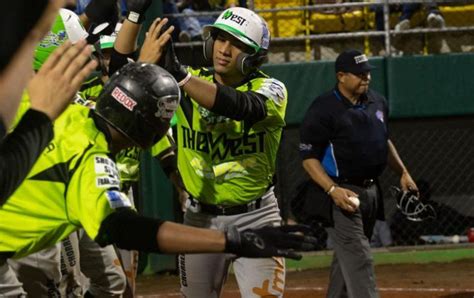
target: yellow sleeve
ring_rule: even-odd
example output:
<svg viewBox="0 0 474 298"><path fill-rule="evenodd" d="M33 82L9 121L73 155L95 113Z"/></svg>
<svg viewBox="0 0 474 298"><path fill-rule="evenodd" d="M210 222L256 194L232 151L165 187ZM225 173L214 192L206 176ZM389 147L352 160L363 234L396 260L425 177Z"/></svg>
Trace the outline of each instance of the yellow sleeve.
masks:
<svg viewBox="0 0 474 298"><path fill-rule="evenodd" d="M83 227L91 239L95 239L99 231L102 221L117 208L126 207L132 208L132 205L126 194L119 191L120 180L118 170L114 161L104 154L98 153L89 155L85 160L81 162L74 174L67 190L67 208L69 217L72 223Z"/></svg>

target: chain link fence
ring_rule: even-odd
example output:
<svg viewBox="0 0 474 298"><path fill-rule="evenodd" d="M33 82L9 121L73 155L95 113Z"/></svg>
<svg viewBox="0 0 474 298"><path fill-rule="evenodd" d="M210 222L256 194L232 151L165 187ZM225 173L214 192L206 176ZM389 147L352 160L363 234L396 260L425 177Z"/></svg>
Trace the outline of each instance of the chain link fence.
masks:
<svg viewBox="0 0 474 298"><path fill-rule="evenodd" d="M255 0L247 2L248 7L257 11L268 23L272 34L270 63L301 62L317 60L333 60L344 48L361 48L370 56L391 56L448 53L474 52L474 1L364 1L314 0ZM393 120L390 127L393 141L419 187L423 198L434 206L437 212L437 219L420 222L409 222L396 207L396 201L389 191L390 186L399 184L398 178L388 169L381 178L381 186L384 197L386 221L391 233L392 245L420 245L448 240L440 237L421 238L425 235L466 235L467 229L474 226L474 160L471 156L474 150L474 119L454 117L450 118L434 118ZM284 131L277 163L277 191L283 216L287 220L291 220L290 200L295 194L297 185L307 178L302 167L298 152L299 135L297 126L290 126ZM193 66L210 65L202 56L202 41L199 36L189 38L181 33L176 44L181 61L185 64ZM216 18L221 10L209 12L179 13L167 14L173 18L205 17ZM325 240L325 233L321 228L321 237Z"/></svg>
<svg viewBox="0 0 474 298"><path fill-rule="evenodd" d="M452 118L413 120L393 120L390 126L392 139L411 174L418 184L423 202L429 203L435 208L437 215L436 219L430 219L420 222L409 221L397 208L395 198L390 191L390 186L399 186L399 177L388 168L380 178L381 187L384 199L386 222L390 228L392 241L390 245L418 245L445 242L457 242L451 238L429 237L423 240L422 236L430 235L461 236L459 240L463 241L469 227L474 227L474 160L472 156L474 152L474 119L456 117ZM292 219L290 200L294 197L297 190L297 186L308 178L301 164L298 151L299 139L299 132L297 127L288 127L284 132L277 163L277 193L280 200L280 205L285 219Z"/></svg>

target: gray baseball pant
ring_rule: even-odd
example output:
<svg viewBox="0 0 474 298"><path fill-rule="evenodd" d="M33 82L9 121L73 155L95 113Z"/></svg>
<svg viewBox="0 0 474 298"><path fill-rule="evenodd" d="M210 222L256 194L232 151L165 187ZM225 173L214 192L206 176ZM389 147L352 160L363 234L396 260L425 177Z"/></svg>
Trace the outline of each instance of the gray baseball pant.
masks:
<svg viewBox="0 0 474 298"><path fill-rule="evenodd" d="M360 206L355 213L349 213L334 205L332 213L334 222L334 226L326 229L333 242L334 248L334 253L330 276L330 281L328 289L327 297L332 298L342 298L346 297L353 298L372 298L379 297L376 287L372 255L370 249L370 244L369 240L375 221L377 206L377 189L375 184L368 188L364 188L348 185L342 186L350 189L359 194Z"/></svg>
<svg viewBox="0 0 474 298"><path fill-rule="evenodd" d="M219 297L228 273L229 265L233 262L233 267L240 291L242 297L262 297L266 296L277 297L283 297L285 282L285 259L280 257L251 259L242 257L238 258L233 254L213 254L179 255L179 267L181 283L181 293L188 298L206 298ZM184 223L191 226L222 230L231 225L237 226L240 231L250 228L257 228L265 226L278 226L282 222L277 202L272 189L263 196L260 208L246 213L228 216L216 216L199 212L199 206L188 206L185 216Z"/></svg>

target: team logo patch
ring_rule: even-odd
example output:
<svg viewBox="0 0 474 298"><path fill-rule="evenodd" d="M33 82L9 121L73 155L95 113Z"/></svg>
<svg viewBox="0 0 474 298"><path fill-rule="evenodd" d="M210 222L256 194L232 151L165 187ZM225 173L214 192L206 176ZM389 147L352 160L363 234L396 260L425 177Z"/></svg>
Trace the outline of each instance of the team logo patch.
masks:
<svg viewBox="0 0 474 298"><path fill-rule="evenodd" d="M265 79L262 84L261 86L256 92L263 95L268 98L272 100L279 106L281 106L285 100L286 96L286 89L284 85L280 81L273 79Z"/></svg>
<svg viewBox="0 0 474 298"><path fill-rule="evenodd" d="M134 107L136 106L137 102L125 94L119 87L115 87L112 92L112 97L114 98L126 108L131 111L133 111Z"/></svg>
<svg viewBox="0 0 474 298"><path fill-rule="evenodd" d="M236 23L241 26L246 22L246 19L241 16L238 15L233 13L231 10L227 10L222 16L223 21L224 20L228 20Z"/></svg>
<svg viewBox="0 0 474 298"><path fill-rule="evenodd" d="M379 119L383 124L384 122L384 114L381 110L377 110L375 114L378 120Z"/></svg>
<svg viewBox="0 0 474 298"><path fill-rule="evenodd" d="M261 47L264 49L268 49L269 47L270 37L270 33L266 24L264 20L261 20L262 26L262 34Z"/></svg>
<svg viewBox="0 0 474 298"><path fill-rule="evenodd" d="M368 61L368 57L367 59L366 55L362 54L362 55L355 56L354 59L356 64L358 64L363 63Z"/></svg>
<svg viewBox="0 0 474 298"><path fill-rule="evenodd" d="M115 190L109 190L105 194L111 208L114 209L125 207L130 207L132 206L130 201L128 197L123 193L119 191Z"/></svg>
<svg viewBox="0 0 474 298"><path fill-rule="evenodd" d="M157 111L154 115L158 118L171 119L173 116L178 107L178 100L175 98L166 98L168 99L159 100L157 103Z"/></svg>
<svg viewBox="0 0 474 298"><path fill-rule="evenodd" d="M46 36L42 39L38 46L42 48L57 47L64 43L66 39L66 31L62 30L56 33L49 31Z"/></svg>
<svg viewBox="0 0 474 298"><path fill-rule="evenodd" d="M299 150L302 151L311 151L312 149L312 144L308 144L300 143L299 146Z"/></svg>

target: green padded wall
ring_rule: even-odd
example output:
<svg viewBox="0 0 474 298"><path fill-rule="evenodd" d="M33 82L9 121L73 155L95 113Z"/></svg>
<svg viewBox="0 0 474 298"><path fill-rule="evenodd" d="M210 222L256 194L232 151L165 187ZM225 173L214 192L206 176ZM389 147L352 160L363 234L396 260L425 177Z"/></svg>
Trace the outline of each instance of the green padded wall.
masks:
<svg viewBox="0 0 474 298"><path fill-rule="evenodd" d="M474 54L451 54L449 55L425 56L412 56L387 59L388 87L388 97L390 101L391 113L393 117L425 117L465 115L474 113Z"/></svg>
<svg viewBox="0 0 474 298"><path fill-rule="evenodd" d="M317 62L292 64L270 65L265 65L262 70L269 75L285 83L288 90L288 103L286 115L287 124L297 124L301 122L307 109L312 101L320 94L331 89L335 86L336 82L334 67L334 62L319 61ZM370 63L377 67L372 72L372 82L371 87L384 95L386 91L385 83L386 83L385 75L384 58L370 59Z"/></svg>

